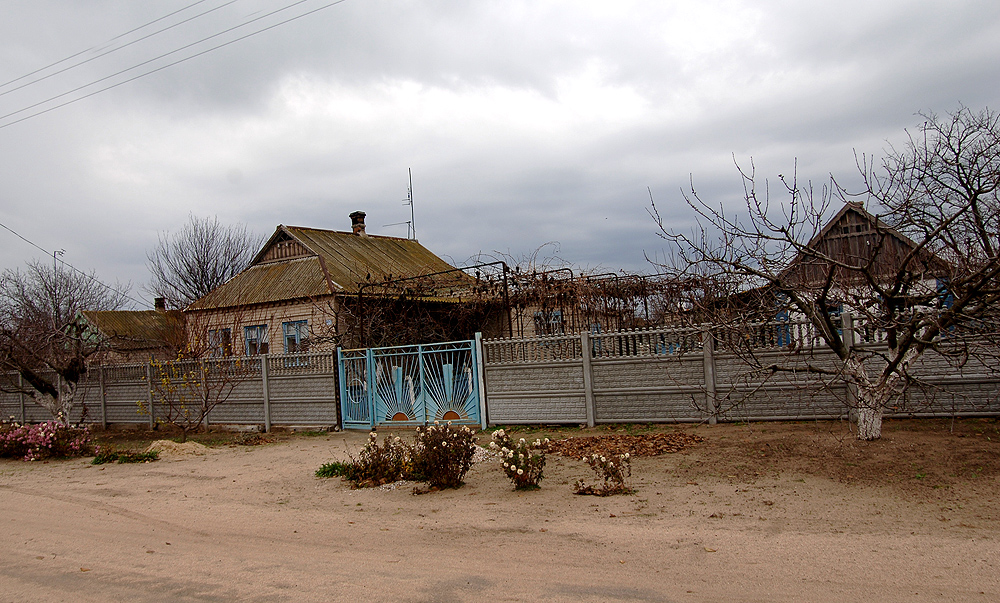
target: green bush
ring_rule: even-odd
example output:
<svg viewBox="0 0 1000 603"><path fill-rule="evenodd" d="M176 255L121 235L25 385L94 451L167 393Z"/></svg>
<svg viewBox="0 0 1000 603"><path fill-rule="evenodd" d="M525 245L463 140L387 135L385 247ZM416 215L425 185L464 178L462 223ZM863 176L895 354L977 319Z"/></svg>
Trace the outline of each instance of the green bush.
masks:
<svg viewBox="0 0 1000 603"><path fill-rule="evenodd" d="M341 477L350 480L354 473L355 466L353 463L335 462L323 464L315 473L316 477L323 478Z"/></svg>
<svg viewBox="0 0 1000 603"><path fill-rule="evenodd" d="M91 464L97 465L116 462L120 464L129 463L139 463L150 462L158 460L159 451L155 450L146 452L128 451L129 450L120 451L112 447L103 448L97 447L95 450L95 457Z"/></svg>

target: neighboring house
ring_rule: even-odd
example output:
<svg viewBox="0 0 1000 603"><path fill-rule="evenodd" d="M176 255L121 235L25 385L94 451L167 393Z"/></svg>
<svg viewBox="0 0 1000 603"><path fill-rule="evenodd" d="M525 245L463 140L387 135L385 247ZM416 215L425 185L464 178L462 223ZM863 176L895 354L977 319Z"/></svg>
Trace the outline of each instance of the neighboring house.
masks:
<svg viewBox="0 0 1000 603"><path fill-rule="evenodd" d="M165 360L174 359L184 347L185 342L184 319L183 313L178 311L166 311L162 298L157 298L156 303L157 310L141 311L83 311L81 314L97 337L103 340L105 347L94 359L100 362L117 363L147 362L151 359Z"/></svg>
<svg viewBox="0 0 1000 603"><path fill-rule="evenodd" d="M189 339L209 348L210 354L290 354L372 342L371 333L407 329L417 318L407 318L445 312L463 299L463 293L475 284L475 279L445 262L415 240L366 234L363 212L353 212L351 232L280 225L244 271L185 309ZM432 286L419 286L422 275L436 274ZM406 287L384 285L403 281ZM442 333L442 337L454 336L455 332Z"/></svg>
<svg viewBox="0 0 1000 603"><path fill-rule="evenodd" d="M866 282L866 274L877 282L893 277L909 257L909 264L906 268L913 277L912 291L923 290L926 295L947 294L948 263L928 251L918 251L915 242L864 209L861 203L847 202L821 229L778 276L778 282L742 292L729 298L726 303L731 310L747 318L758 320L789 320L797 317L796 311L790 309L787 297L779 291L797 290L819 296L826 289L827 311L835 317L848 309L864 313L864 304L873 303L870 284ZM834 263L844 264L855 268L836 267Z"/></svg>
<svg viewBox="0 0 1000 603"><path fill-rule="evenodd" d="M811 255L805 251L801 252L781 274L782 282L800 283L804 286L815 286L826 279L830 268L827 258L854 266L868 266L868 272L876 276L894 273L900 268L902 263L917 247L915 242L866 211L861 203L847 202L840 210L807 245L807 250L815 250L818 255ZM932 283L949 271L947 263L928 252L914 254L907 269ZM852 279L862 278L858 272L840 269L834 275L833 280L839 287L850 288Z"/></svg>

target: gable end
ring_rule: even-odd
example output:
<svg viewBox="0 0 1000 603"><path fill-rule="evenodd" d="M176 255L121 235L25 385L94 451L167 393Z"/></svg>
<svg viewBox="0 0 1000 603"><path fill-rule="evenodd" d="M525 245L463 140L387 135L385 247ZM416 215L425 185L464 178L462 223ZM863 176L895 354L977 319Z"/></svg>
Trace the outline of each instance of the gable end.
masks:
<svg viewBox="0 0 1000 603"><path fill-rule="evenodd" d="M280 232L260 256L257 263L265 263L315 255L304 246L284 232Z"/></svg>

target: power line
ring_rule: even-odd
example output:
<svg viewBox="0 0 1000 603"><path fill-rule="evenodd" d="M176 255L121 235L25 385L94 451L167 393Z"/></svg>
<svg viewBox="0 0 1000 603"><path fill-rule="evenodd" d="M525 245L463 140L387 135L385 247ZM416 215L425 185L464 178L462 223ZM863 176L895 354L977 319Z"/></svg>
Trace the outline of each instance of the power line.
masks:
<svg viewBox="0 0 1000 603"><path fill-rule="evenodd" d="M234 3L240 0L230 0L230 1L186 19L141 37L137 39L94 56L16 87L0 92L0 97L9 94L73 69L133 45L169 30L189 22ZM112 41L137 30L142 28L141 26L111 40ZM0 88L23 78L28 76L23 76L5 84L0 85ZM89 51L83 51L72 56L76 56ZM36 73L49 67L46 67L31 73ZM64 59L61 63L69 59ZM207 0L199 0L203 2Z"/></svg>
<svg viewBox="0 0 1000 603"><path fill-rule="evenodd" d="M62 259L58 259L58 262L110 291L117 293L121 293L127 299L141 307L148 306L149 302L145 300L140 301L101 281L94 276L79 269ZM18 233L1 222L0 227L15 235L18 238L41 251L47 256L53 256L53 260L56 261L54 253L49 251Z"/></svg>
<svg viewBox="0 0 1000 603"><path fill-rule="evenodd" d="M183 58L89 93L12 121L0 125L2 129L77 102L139 79L246 39L342 3L347 0L336 0L317 8L268 26ZM298 1L239 25L227 29L126 69L21 109L1 116L1 120L31 109L89 87L165 57L176 53L211 39L230 32L310 0L298 0Z"/></svg>
<svg viewBox="0 0 1000 603"><path fill-rule="evenodd" d="M93 47L80 51L69 56L54 62L11 80L0 84L1 88L26 78L91 51L96 50L98 46ZM109 44L119 39L149 26L202 3L208 0L199 0L191 4L126 32L110 39L107 43Z"/></svg>

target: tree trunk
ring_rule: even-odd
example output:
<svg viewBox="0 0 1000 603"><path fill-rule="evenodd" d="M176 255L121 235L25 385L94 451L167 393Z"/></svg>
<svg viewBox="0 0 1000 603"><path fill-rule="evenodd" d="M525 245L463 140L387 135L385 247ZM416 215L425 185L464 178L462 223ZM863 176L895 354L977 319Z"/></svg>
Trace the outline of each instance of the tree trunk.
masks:
<svg viewBox="0 0 1000 603"><path fill-rule="evenodd" d="M872 441L880 439L881 433L883 410L880 405L872 404L859 400L859 404L857 410L857 439L865 441Z"/></svg>
<svg viewBox="0 0 1000 603"><path fill-rule="evenodd" d="M857 439L865 441L872 441L880 439L883 414L883 410L892 390L892 383L884 380L873 382L869 376L863 361L855 355L845 360L845 375L848 379L848 387L853 387L855 394L854 400L857 426Z"/></svg>

